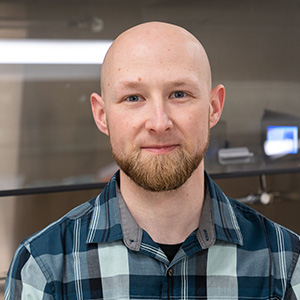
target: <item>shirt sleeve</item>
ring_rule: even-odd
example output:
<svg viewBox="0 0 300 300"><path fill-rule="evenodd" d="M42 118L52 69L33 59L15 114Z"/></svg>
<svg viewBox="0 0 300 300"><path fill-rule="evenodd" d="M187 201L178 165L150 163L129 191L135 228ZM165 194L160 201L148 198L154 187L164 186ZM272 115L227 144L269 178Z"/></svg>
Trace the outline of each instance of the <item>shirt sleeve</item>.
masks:
<svg viewBox="0 0 300 300"><path fill-rule="evenodd" d="M25 246L20 246L15 255L11 263L9 271L7 275L5 287L5 300L23 300L27 299L40 300L49 300L54 298L48 293L46 291L48 287L47 281L41 269L34 258Z"/></svg>
<svg viewBox="0 0 300 300"><path fill-rule="evenodd" d="M300 260L298 256L298 260L293 273L291 280L289 289L287 295L285 299L290 300L300 300Z"/></svg>

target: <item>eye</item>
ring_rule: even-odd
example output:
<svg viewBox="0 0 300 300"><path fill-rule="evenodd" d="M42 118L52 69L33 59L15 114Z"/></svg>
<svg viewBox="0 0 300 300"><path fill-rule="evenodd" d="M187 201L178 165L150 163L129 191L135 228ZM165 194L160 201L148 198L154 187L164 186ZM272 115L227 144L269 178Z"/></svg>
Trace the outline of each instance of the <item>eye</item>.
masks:
<svg viewBox="0 0 300 300"><path fill-rule="evenodd" d="M171 98L183 98L187 96L187 93L186 93L182 91L176 91L171 94Z"/></svg>
<svg viewBox="0 0 300 300"><path fill-rule="evenodd" d="M142 100L142 98L140 96L136 95L131 95L127 97L126 100L126 101L131 102L137 102Z"/></svg>

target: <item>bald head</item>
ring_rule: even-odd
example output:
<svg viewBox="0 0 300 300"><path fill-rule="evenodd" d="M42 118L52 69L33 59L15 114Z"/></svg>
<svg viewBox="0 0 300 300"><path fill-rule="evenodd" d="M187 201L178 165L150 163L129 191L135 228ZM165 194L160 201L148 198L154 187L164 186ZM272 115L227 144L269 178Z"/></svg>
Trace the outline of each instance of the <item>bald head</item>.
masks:
<svg viewBox="0 0 300 300"><path fill-rule="evenodd" d="M205 83L208 90L211 90L211 73L210 66L206 52L200 42L190 33L186 30L178 26L160 22L149 22L133 27L119 35L112 45L107 53L102 66L101 75L101 92L104 97L105 90L113 85L115 76L122 72L128 72L128 67L129 63L135 64L139 64L141 68L145 68L143 62L148 61L152 67L160 68L163 73L163 68L170 62L176 62L181 63L186 61L185 68L196 68L200 79Z"/></svg>
<svg viewBox="0 0 300 300"><path fill-rule="evenodd" d="M198 40L191 34L182 28L177 26L158 22L151 22L134 27L121 34L115 41L107 53L102 69L102 96L92 93L91 100L94 118L99 129L109 137L114 157L121 169L122 181L127 175L130 180L125 182L130 186L133 182L146 190L155 191L164 191L178 188L187 181L194 171L198 170L203 174L203 165L202 161L208 144L209 129L217 123L221 114L224 101L224 88L221 84L211 90L211 74L208 59L204 49Z"/></svg>

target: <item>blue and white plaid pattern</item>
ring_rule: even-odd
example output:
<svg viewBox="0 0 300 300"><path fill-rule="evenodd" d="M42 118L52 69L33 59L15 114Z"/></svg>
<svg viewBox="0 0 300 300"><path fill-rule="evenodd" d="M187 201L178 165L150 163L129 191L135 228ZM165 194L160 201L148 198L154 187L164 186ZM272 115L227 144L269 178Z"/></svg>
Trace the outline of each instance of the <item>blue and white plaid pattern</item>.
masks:
<svg viewBox="0 0 300 300"><path fill-rule="evenodd" d="M248 207L226 197L213 181L207 176L209 195L205 201L199 228L188 237L171 263L165 254L144 230L138 227L117 193L116 174L98 197L76 208L59 220L23 242L17 250L9 271L6 282L5 299L107 299L175 299L241 299L246 300L261 299L300 299L300 264L299 260L300 242L297 235L265 218Z"/></svg>

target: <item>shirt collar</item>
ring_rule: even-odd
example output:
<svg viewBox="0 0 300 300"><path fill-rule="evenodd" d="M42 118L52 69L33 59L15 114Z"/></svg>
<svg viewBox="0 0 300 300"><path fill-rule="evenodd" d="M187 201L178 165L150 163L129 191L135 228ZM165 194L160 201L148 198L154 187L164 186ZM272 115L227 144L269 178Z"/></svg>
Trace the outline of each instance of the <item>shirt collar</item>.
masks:
<svg viewBox="0 0 300 300"><path fill-rule="evenodd" d="M214 227L212 211L211 204L211 200L210 195L208 189L207 182L205 179L205 188L204 199L201 214L199 223L199 227L196 235L202 249L205 249L210 247L211 246L215 243L216 237Z"/></svg>
<svg viewBox="0 0 300 300"><path fill-rule="evenodd" d="M130 249L135 251L139 251L140 249L141 244L142 240L142 235L143 231L137 223L131 214L121 194L119 187L117 185L117 196L119 204L120 210L121 220L123 235L123 239L126 246Z"/></svg>
<svg viewBox="0 0 300 300"><path fill-rule="evenodd" d="M108 242L123 239L126 246L130 249L135 251L139 251L142 239L143 231L138 225L132 216L125 203L118 187L117 181L119 177L119 172L117 172L106 186L100 195L96 199L94 205L94 210L90 222L89 230L87 239L87 243L95 243ZM215 183L210 178L206 173L206 180L205 197L200 220L199 227L196 234L199 243L202 249L208 248L218 239L232 243L242 245L243 241L239 225L233 208L229 200Z"/></svg>
<svg viewBox="0 0 300 300"><path fill-rule="evenodd" d="M94 201L94 208L89 222L89 226L87 238L87 243L97 243L110 242L122 239L123 237L121 222L119 205L116 192L117 182L117 177L119 176L119 172L117 172L103 190L100 195L98 195Z"/></svg>
<svg viewBox="0 0 300 300"><path fill-rule="evenodd" d="M243 245L243 239L239 224L234 209L230 200L229 199L212 179L208 175L205 171L208 188L211 200L212 212L213 217L216 236L217 239L222 240L226 242L233 243L239 245Z"/></svg>

